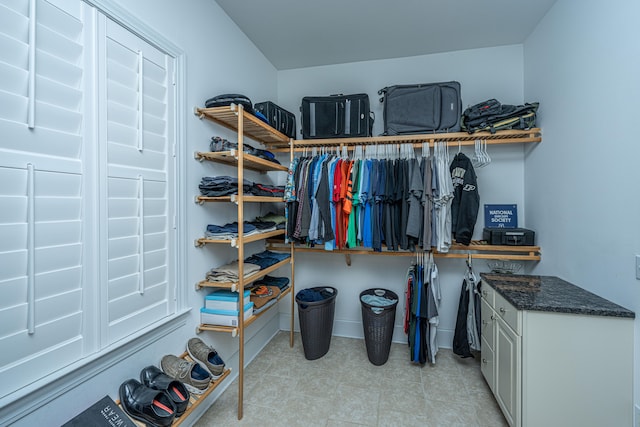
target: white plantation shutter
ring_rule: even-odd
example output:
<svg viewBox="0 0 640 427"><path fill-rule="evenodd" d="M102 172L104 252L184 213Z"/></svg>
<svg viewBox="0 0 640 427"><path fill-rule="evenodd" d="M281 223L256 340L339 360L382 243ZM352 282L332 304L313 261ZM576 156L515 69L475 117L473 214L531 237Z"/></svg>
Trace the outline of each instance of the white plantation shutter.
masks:
<svg viewBox="0 0 640 427"><path fill-rule="evenodd" d="M104 51L104 92L106 103L104 146L106 171L106 226L108 238L107 251L107 287L108 339L111 343L141 328L174 312L173 288L169 286L173 270L169 259L176 258L172 250L174 246L173 227L169 220L173 215L173 166L172 145L169 137L173 130L172 113L173 99L172 84L174 59L111 20L104 18L105 28Z"/></svg>
<svg viewBox="0 0 640 427"><path fill-rule="evenodd" d="M176 265L174 120L175 116L174 73L175 59L79 0L0 0L0 211L0 385L0 400L17 398L42 384L47 376L127 338L176 312L175 289Z"/></svg>
<svg viewBox="0 0 640 427"><path fill-rule="evenodd" d="M85 207L87 196L83 172L83 117L85 106L85 21L87 9L80 1L0 0L0 128L0 266L0 358L0 383L11 385L2 388L1 397L77 360L84 353L83 312L84 277L86 266L84 236L86 224ZM30 97L34 112L32 129L28 128Z"/></svg>

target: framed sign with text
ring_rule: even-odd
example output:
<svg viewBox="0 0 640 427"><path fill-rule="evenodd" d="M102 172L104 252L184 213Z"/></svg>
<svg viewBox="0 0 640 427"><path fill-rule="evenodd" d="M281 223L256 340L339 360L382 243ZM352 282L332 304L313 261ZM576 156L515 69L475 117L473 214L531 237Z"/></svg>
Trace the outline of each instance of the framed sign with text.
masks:
<svg viewBox="0 0 640 427"><path fill-rule="evenodd" d="M496 204L485 204L484 208L485 228L518 228L517 205L513 204L498 205Z"/></svg>

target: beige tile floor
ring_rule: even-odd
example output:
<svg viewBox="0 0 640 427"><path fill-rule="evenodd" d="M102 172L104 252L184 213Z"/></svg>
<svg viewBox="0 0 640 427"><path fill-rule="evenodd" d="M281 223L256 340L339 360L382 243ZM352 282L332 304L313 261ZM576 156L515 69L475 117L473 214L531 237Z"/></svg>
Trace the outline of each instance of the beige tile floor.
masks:
<svg viewBox="0 0 640 427"><path fill-rule="evenodd" d="M233 382L198 421L196 427L247 425L252 426L310 426L343 427L349 426L492 427L508 426L480 372L479 359L461 359L447 349L440 349L435 365L416 365L409 362L407 345L393 343L389 359L383 366L375 366L368 361L364 340L332 336L330 350L324 357L311 361L305 359L300 335L296 333L294 348L289 348L289 332L280 332L245 369L244 416L241 421L237 421L237 379Z"/></svg>

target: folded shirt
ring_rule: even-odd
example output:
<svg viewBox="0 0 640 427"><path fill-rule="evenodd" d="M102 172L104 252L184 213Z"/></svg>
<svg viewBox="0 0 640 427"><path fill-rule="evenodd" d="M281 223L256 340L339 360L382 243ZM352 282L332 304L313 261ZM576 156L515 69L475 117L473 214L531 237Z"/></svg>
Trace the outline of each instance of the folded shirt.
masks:
<svg viewBox="0 0 640 427"><path fill-rule="evenodd" d="M213 224L209 224L206 229L205 236L218 239L232 239L238 237L238 222L232 222L221 226ZM243 223L243 233L245 236L253 234L259 230L255 226L248 222Z"/></svg>
<svg viewBox="0 0 640 427"><path fill-rule="evenodd" d="M225 139L218 136L211 137L210 151L215 152L235 150L239 149L238 148L238 144L229 141ZM274 154L266 150L258 149L251 146L247 144L243 144L243 151L247 153L264 159L275 163L280 165L280 162L276 159Z"/></svg>
<svg viewBox="0 0 640 427"><path fill-rule="evenodd" d="M239 280L238 267L239 260L237 260L213 269L208 272L206 276L206 279L211 282L233 282ZM243 277L246 278L253 274L262 268L258 265L246 262L244 262L244 273Z"/></svg>
<svg viewBox="0 0 640 427"><path fill-rule="evenodd" d="M274 212L270 212L265 215L260 217L256 217L255 221L260 222L273 222L277 225L281 224L286 223L286 218L284 215L275 213Z"/></svg>
<svg viewBox="0 0 640 427"><path fill-rule="evenodd" d="M245 262L256 264L260 266L263 269L267 268L281 261L290 257L290 254L286 253L277 253L266 250L264 251L253 255L245 259Z"/></svg>
<svg viewBox="0 0 640 427"><path fill-rule="evenodd" d="M238 237L238 222L233 222L223 225L209 224L205 232L205 237L223 240L230 240ZM255 222L245 221L243 224L243 233L244 237L276 230L276 225L272 222Z"/></svg>
<svg viewBox="0 0 640 427"><path fill-rule="evenodd" d="M281 292L288 288L290 282L289 278L285 277L277 277L266 275L263 278L253 283L256 285L275 286L279 288Z"/></svg>

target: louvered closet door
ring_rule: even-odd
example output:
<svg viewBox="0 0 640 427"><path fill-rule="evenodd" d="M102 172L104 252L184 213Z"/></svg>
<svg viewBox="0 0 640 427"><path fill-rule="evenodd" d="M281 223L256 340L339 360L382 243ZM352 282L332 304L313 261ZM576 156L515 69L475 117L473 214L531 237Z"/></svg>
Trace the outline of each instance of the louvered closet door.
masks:
<svg viewBox="0 0 640 427"><path fill-rule="evenodd" d="M86 273L83 239L85 221L83 209L87 190L83 183L83 112L86 100L82 97L86 79L83 69L85 58L85 15L89 12L82 1L0 0L0 349L0 384L8 385L0 389L1 397L75 361L83 355L83 277Z"/></svg>
<svg viewBox="0 0 640 427"><path fill-rule="evenodd" d="M106 232L108 236L107 259L108 342L112 342L128 335L175 311L173 270L170 259L175 259L173 226L172 221L174 213L173 167L173 59L111 20L103 18L105 24L104 53L104 95L107 99L104 124L106 138L103 142L103 151L106 155Z"/></svg>

